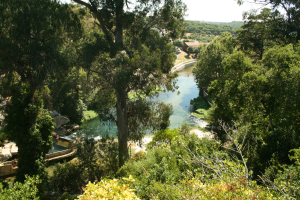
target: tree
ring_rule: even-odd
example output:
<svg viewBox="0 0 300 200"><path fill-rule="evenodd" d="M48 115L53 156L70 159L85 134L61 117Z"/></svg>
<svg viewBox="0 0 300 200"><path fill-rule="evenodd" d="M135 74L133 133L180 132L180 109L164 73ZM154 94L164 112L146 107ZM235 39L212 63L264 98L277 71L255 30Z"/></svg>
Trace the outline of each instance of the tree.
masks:
<svg viewBox="0 0 300 200"><path fill-rule="evenodd" d="M292 43L295 44L300 40L300 6L298 1L292 0L264 0L258 1L254 0L255 3L262 4L263 6L267 5L271 5L272 6L272 10L273 18L274 18L279 15L280 11L278 10L283 10L285 11L284 16L279 19L275 19L274 21L275 23L272 29L272 31L274 35L274 39L279 39L285 43L286 44ZM238 4L242 4L245 0L238 0Z"/></svg>
<svg viewBox="0 0 300 200"><path fill-rule="evenodd" d="M189 46L187 49L188 53L188 56L195 51L194 47Z"/></svg>
<svg viewBox="0 0 300 200"><path fill-rule="evenodd" d="M5 119L6 126L5 131L11 140L15 141L19 149L19 156L17 176L17 181L24 181L26 174L33 175L40 174L41 179L45 179L44 159L45 155L52 146L52 131L54 128L54 122L47 112L43 110L43 102L41 95L45 81L51 73L56 70L62 69L69 64L63 55L68 54L68 46L71 45L71 40L67 36L75 35L80 27L76 16L71 11L67 5L60 5L57 1L47 0L40 1L32 0L27 1L17 0L5 0L0 2L0 22L1 26L0 37L0 74L4 77L8 77L10 91L6 90L6 95L12 96L7 115Z"/></svg>
<svg viewBox="0 0 300 200"><path fill-rule="evenodd" d="M297 102L299 102L299 96L297 91L299 91L299 66L295 63L298 63L300 59L297 47L295 49L291 44L284 47L276 46L266 51L262 60L259 64L252 64L251 60L245 56L242 52L237 52L224 59L222 63L225 72L222 79L213 81L209 89L209 92L214 101L216 107L214 111L215 120L220 119L227 123L232 124L232 120L236 122L237 126L247 134L245 138L243 133L239 140L245 140L250 145L244 154L248 159L248 165L254 172L254 176L264 171L273 155L278 162L283 163L290 163L287 159L288 154L291 149L299 147L299 118L297 114L300 108Z"/></svg>
<svg viewBox="0 0 300 200"><path fill-rule="evenodd" d="M183 22L185 7L180 0L155 0L137 1L134 8L125 10L125 6L129 7L130 2L122 0L102 1L89 1L73 0L77 3L88 8L95 18L95 23L98 25L101 32L96 33L98 39L95 43L87 45L88 49L92 49L92 54L94 57L90 59L90 71L94 72L101 76L103 84L114 90L116 98L116 115L115 119L118 129L119 153L119 165L122 166L128 157L128 150L127 143L129 135L128 118L128 92L142 90L147 94L157 85L162 83L162 79L169 80L169 72L176 57L169 39L174 39L179 36L182 32L180 28ZM171 90L171 84L167 87Z"/></svg>
<svg viewBox="0 0 300 200"><path fill-rule="evenodd" d="M176 40L172 43L176 46L179 47L183 47L183 43L179 40Z"/></svg>
<svg viewBox="0 0 300 200"><path fill-rule="evenodd" d="M249 13L247 19L244 24L238 32L238 37L237 39L241 49L245 52L252 58L256 60L261 60L266 49L274 46L276 41L274 40L276 34L274 30L278 23L276 23L280 18L280 16L274 16L270 9L265 8L257 15L254 13Z"/></svg>
<svg viewBox="0 0 300 200"><path fill-rule="evenodd" d="M224 71L223 72L222 62L225 57L234 52L235 44L235 40L230 33L223 33L221 36L213 40L208 46L204 47L202 45L200 53L198 54L198 58L199 58L196 64L196 66L193 70L193 72L196 78L198 87L201 89L202 88L208 88L211 82L214 80L222 78Z"/></svg>

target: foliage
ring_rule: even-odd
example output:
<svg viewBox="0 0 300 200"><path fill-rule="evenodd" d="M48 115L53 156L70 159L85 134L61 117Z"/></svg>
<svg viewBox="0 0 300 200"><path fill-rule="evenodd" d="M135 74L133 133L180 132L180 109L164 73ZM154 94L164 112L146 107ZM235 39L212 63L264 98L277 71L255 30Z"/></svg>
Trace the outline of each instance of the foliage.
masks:
<svg viewBox="0 0 300 200"><path fill-rule="evenodd" d="M52 147L52 132L54 129L54 123L52 118L48 115L47 111L43 110L43 102L38 92L35 93L34 98L34 102L28 104L28 86L22 84L19 89L21 91L18 95L11 97L11 104L4 122L8 123L7 124L4 129L10 140L15 141L17 145L20 150L18 154L19 155L18 160L17 181L21 181L25 180L25 174L32 175L39 174L43 181L47 176L44 170L44 158L46 154Z"/></svg>
<svg viewBox="0 0 300 200"><path fill-rule="evenodd" d="M248 158L248 165L253 170L255 175L259 175L268 166L268 162L274 153L280 163L290 164L290 161L286 159L290 150L300 146L297 138L299 137L297 125L299 122L297 117L289 118L297 115L299 108L297 103L299 96L294 92L299 90L298 78L299 76L299 66L295 63L299 63L299 58L298 50L291 45L283 47L276 46L266 51L261 62L255 64L241 52L237 52L224 59L222 63L225 72L222 79L213 81L209 89L209 93L214 100L215 106L212 114L216 120L221 118L224 121L232 125L232 120L236 120L240 128L244 130L244 133L248 132L246 140L250 144L245 153ZM239 141L243 140L244 134L241 134ZM289 114L284 111L290 110Z"/></svg>
<svg viewBox="0 0 300 200"><path fill-rule="evenodd" d="M80 193L82 190L81 188L84 186L86 178L83 175L84 169L78 166L79 165L75 163L63 162L65 163L60 163L56 164L54 169L53 172L53 176L50 177L50 184L49 188L53 190L53 191L64 192L76 192Z"/></svg>
<svg viewBox="0 0 300 200"><path fill-rule="evenodd" d="M285 44L289 44L290 43L295 44L299 41L300 37L299 31L300 32L299 26L300 22L299 20L300 10L299 2L298 1L290 0L264 0L262 1L253 1L255 2L264 5L269 5L272 9L273 18L275 18L273 21L274 25L271 31L274 35L273 40L280 40L284 42ZM278 16L279 12L283 15L280 19L274 17ZM240 4L244 2L243 0L238 0L239 5Z"/></svg>
<svg viewBox="0 0 300 200"><path fill-rule="evenodd" d="M32 175L39 174L41 179L45 180L47 177L44 170L44 159L45 155L52 146L52 131L54 128L54 123L52 119L43 108L43 103L41 95L45 81L53 72L63 68L69 64L65 58L68 51L69 36L75 36L80 28L77 18L68 6L63 6L56 1L48 0L39 1L33 0L26 1L18 0L9 1L5 0L0 2L0 22L1 26L0 37L0 72L1 76L8 76L7 83L9 87L9 92L5 89L5 95L12 96L11 101L5 121L6 124L5 131L12 141L15 141L19 149L19 157L17 175L17 181L25 181L25 174Z"/></svg>
<svg viewBox="0 0 300 200"><path fill-rule="evenodd" d="M132 160L128 162L119 170L118 174L122 176L128 176L130 173L136 181L133 184L136 190L137 196L144 199L191 199L195 198L204 199L227 199L236 198L247 199L252 198L263 199L270 198L275 199L280 195L277 193L271 193L262 187L257 185L256 181L251 181L246 178L246 171L244 166L232 151L222 150L217 142L205 139L200 139L195 135L188 134L178 135L172 138L171 144L168 138L171 134L165 135L165 140L161 134L160 143L152 147L148 147L145 158L136 161ZM184 123L180 130L186 129Z"/></svg>
<svg viewBox="0 0 300 200"><path fill-rule="evenodd" d="M279 193L286 199L299 199L300 197L300 187L299 189L300 181L300 161L299 163L300 157L300 148L298 149L294 149L290 151L290 153L295 155L289 155L290 159L295 162L294 164L290 165L273 165L267 169L262 179L263 182L266 186Z"/></svg>
<svg viewBox="0 0 300 200"><path fill-rule="evenodd" d="M270 47L275 45L277 41L274 41L275 34L274 30L277 25L275 22L280 19L281 16L274 16L270 9L264 8L259 14L253 13L249 13L247 17L247 21L245 23L242 27L242 29L238 31L238 39L240 46L239 48L243 50L243 52L247 53L251 58L257 60L261 60L265 51Z"/></svg>
<svg viewBox="0 0 300 200"><path fill-rule="evenodd" d="M213 80L219 79L223 77L224 70L222 66L222 62L225 57L234 52L235 44L235 40L230 33L223 33L221 36L215 39L198 54L198 58L199 58L196 64L196 66L193 70L193 73L197 81L197 84L199 88L207 88Z"/></svg>
<svg viewBox="0 0 300 200"><path fill-rule="evenodd" d="M93 182L98 178L96 177L100 178L102 170L99 167L97 163L97 159L100 157L97 154L97 142L93 139L95 138L89 138L85 137L83 138L85 139L81 138L79 143L76 146L77 151L76 154L77 157L79 162L79 167L85 171L86 171L87 175L87 180Z"/></svg>
<svg viewBox="0 0 300 200"><path fill-rule="evenodd" d="M175 40L173 43L173 45L177 46L178 47L183 47L183 43L179 40Z"/></svg>
<svg viewBox="0 0 300 200"><path fill-rule="evenodd" d="M233 28L233 27L226 24L217 24L207 23L196 21L186 21L187 31L189 33L194 33L200 35L220 35L224 32L228 32L233 35L237 34L234 32L238 29ZM241 25L236 25L238 26L242 25L240 24ZM194 38L192 39L197 39L195 38Z"/></svg>
<svg viewBox="0 0 300 200"><path fill-rule="evenodd" d="M79 200L92 199L100 199L98 198L105 199L138 199L134 193L129 184L134 181L130 175L129 178L123 178L123 180L119 180L115 179L111 180L103 180L97 184L89 183L84 190L84 194L79 196Z"/></svg>
<svg viewBox="0 0 300 200"><path fill-rule="evenodd" d="M146 155L146 152L142 150L139 151L135 153L131 156L130 161L135 161L133 162L139 161L145 159Z"/></svg>
<svg viewBox="0 0 300 200"><path fill-rule="evenodd" d="M57 200L72 200L77 199L78 195L73 195L69 194L66 192L64 192L60 197L52 198L50 199Z"/></svg>
<svg viewBox="0 0 300 200"><path fill-rule="evenodd" d="M98 113L94 112L96 111L90 110L86 110L88 111L84 111L83 114L84 116L82 120L80 121L82 122L86 122L90 120L94 119L98 117Z"/></svg>
<svg viewBox="0 0 300 200"><path fill-rule="evenodd" d="M159 143L164 143L171 144L171 142L175 137L180 135L178 130L176 129L171 129L173 130L167 129L163 129L165 130L161 130L154 133L154 136L151 142L150 141L147 145L148 148L155 148L153 147L158 146Z"/></svg>
<svg viewBox="0 0 300 200"><path fill-rule="evenodd" d="M0 130L0 146L3 146L4 144L4 140L8 138L5 133L2 129L1 127Z"/></svg>
<svg viewBox="0 0 300 200"><path fill-rule="evenodd" d="M203 119L207 119L208 111L208 110L210 107L209 103L207 101L203 96L204 95L199 95L198 97L191 100L190 103L190 104L194 106L194 112L192 112L192 115L199 118Z"/></svg>
<svg viewBox="0 0 300 200"><path fill-rule="evenodd" d="M169 90L173 90L169 72L173 66L176 56L173 51L173 46L170 39L175 39L183 33L182 26L184 13L186 9L181 0L165 0L152 4L150 0L142 1L137 1L132 10L125 10L126 3L123 1L114 1L109 3L105 1L87 2L77 0L73 1L87 8L92 12L96 22L97 27L91 35L92 40L88 39L83 42L82 54L78 61L79 65L95 73L99 76L99 81L105 88L109 88L114 94L116 99L115 105L116 109L116 116L111 115L110 119L115 121L118 129L119 151L119 164L121 167L129 156L127 143L130 135L129 127L135 127L139 129L133 132L136 134L142 129L141 126L129 125L129 115L126 110L130 108L128 101L128 93L132 91L144 90L149 91L158 85L165 84ZM134 104L136 107L139 102L137 101ZM159 32L164 28L164 33ZM142 101L142 106L147 105ZM168 81L161 81L164 79Z"/></svg>
<svg viewBox="0 0 300 200"><path fill-rule="evenodd" d="M157 94L159 92L163 91L165 90L161 87L155 87L154 89L149 92L150 91L146 91L140 90L135 92L131 92L128 94L128 98L132 101L138 100L141 99L139 98L144 99L150 96Z"/></svg>
<svg viewBox="0 0 300 200"><path fill-rule="evenodd" d="M0 185L0 199L2 200L6 200L25 199L23 200L32 199L37 200L39 199L38 194L38 190L37 185L41 183L41 181L38 176L35 176L31 177L26 175L26 179L25 179L24 183L17 182L15 183L8 182L8 187L4 188L3 189L3 185Z"/></svg>

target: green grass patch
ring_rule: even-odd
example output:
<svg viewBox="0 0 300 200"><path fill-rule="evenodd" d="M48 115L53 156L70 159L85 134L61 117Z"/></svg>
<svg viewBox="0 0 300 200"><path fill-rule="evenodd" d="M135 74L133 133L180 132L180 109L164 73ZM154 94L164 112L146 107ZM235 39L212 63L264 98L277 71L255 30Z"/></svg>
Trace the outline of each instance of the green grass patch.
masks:
<svg viewBox="0 0 300 200"><path fill-rule="evenodd" d="M156 88L150 91L150 93L148 90L148 92L140 90L135 92L130 92L128 95L129 100L132 101L137 100L139 97L143 99L147 98L147 97L152 95L158 92L160 92L164 90L162 87L156 87Z"/></svg>
<svg viewBox="0 0 300 200"><path fill-rule="evenodd" d="M92 110L90 110L82 112L84 113L84 116L82 120L81 119L82 124L84 122L86 122L90 120L94 119L98 117L98 113L96 113L96 112Z"/></svg>

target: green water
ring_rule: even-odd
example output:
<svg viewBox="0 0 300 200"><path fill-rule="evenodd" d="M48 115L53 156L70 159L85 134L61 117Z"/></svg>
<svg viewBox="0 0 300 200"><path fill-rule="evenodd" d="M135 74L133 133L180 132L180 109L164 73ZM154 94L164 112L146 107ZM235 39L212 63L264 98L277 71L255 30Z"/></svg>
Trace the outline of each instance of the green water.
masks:
<svg viewBox="0 0 300 200"><path fill-rule="evenodd" d="M178 73L178 80L176 85L180 87L177 92L160 92L159 96L151 98L152 101L161 101L165 103L169 103L173 105L173 113L170 118L170 130L181 125L183 121L187 121L193 126L200 125L198 126L205 127L207 122L194 118L191 114L193 108L190 104L190 100L195 98L199 96L199 91L194 80L194 75L193 77L192 70L193 66L184 69ZM98 136L107 133L112 136L117 137L117 129L116 125L112 124L106 124L98 119L94 119L81 125L84 134Z"/></svg>

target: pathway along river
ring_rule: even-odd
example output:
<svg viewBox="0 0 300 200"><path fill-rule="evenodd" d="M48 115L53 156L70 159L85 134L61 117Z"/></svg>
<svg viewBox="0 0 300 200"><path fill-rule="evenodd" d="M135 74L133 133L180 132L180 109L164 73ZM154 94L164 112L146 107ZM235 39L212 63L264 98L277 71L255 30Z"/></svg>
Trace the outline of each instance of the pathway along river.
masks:
<svg viewBox="0 0 300 200"><path fill-rule="evenodd" d="M178 80L176 85L179 86L179 90L174 92L160 92L159 96L151 99L153 101L161 101L165 103L169 103L173 105L173 113L170 118L170 124L169 128L172 129L181 126L182 122L187 121L193 126L198 126L205 127L207 123L206 122L190 115L193 110L193 106L189 104L191 99L198 97L199 93L199 89L198 89L192 73L192 70L194 66L190 66L178 72ZM93 120L92 120L81 125L82 131L84 134L91 135L95 137L100 136L106 133L109 133L115 137L117 137L117 126L109 126L103 122L101 122L98 118ZM179 94L176 93L179 91Z"/></svg>

